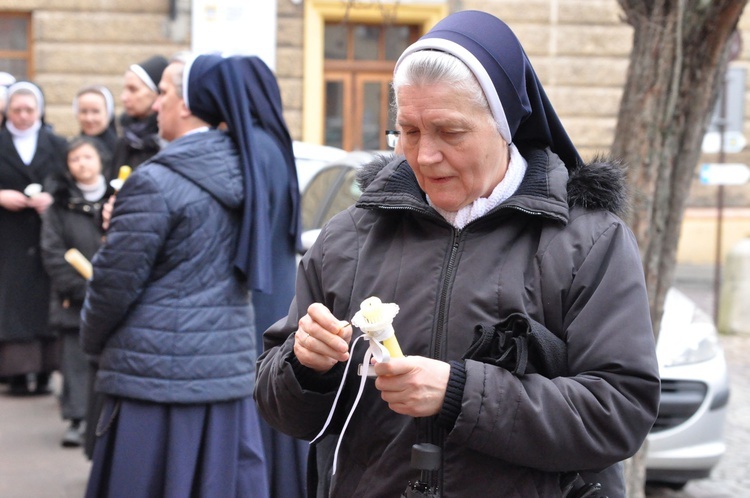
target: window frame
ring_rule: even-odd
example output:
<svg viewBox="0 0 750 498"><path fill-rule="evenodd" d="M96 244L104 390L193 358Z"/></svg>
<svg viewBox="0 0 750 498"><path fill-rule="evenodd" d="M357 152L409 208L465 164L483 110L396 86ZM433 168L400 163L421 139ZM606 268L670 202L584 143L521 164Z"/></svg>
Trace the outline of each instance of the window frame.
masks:
<svg viewBox="0 0 750 498"><path fill-rule="evenodd" d="M33 30L32 17L30 12L2 11L0 14L0 18L20 18L26 20L26 50L13 50L4 48L0 45L0 60L26 60L26 74L18 74L12 73L15 78L19 80L33 80L35 75L34 66L33 35L32 30Z"/></svg>

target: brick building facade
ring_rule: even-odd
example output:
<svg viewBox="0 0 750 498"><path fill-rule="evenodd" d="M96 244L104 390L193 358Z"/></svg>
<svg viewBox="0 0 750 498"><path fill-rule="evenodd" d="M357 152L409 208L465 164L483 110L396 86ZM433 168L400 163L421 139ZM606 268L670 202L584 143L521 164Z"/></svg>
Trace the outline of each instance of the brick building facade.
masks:
<svg viewBox="0 0 750 498"><path fill-rule="evenodd" d="M627 71L632 31L621 19L621 12L617 0L421 0L417 2L372 0L345 0L277 0L276 73L280 83L287 121L294 139L320 141L321 108L314 105L321 94L318 55L310 47L320 45L318 26L309 20L315 18L356 20L376 23L403 16L427 28L439 12L470 9L486 10L505 20L519 36L568 131L585 158L607 152L612 141L620 98ZM127 66L156 53L167 55L190 47L191 0L0 0L0 13L21 13L30 16L30 70L33 77L44 89L47 101L47 119L62 134L73 135L76 131L70 102L76 90L85 84L100 83L109 87L117 98L120 90L122 74ZM715 230L715 187L703 186L695 179L683 234L690 240L681 244L679 258L685 261L705 262L711 260L710 238ZM725 248L743 236L750 236L750 185L726 188ZM746 42L735 65L750 67L750 42ZM744 40L750 40L750 15L749 11L742 18L740 27ZM750 147L743 152L729 156L728 161L750 163ZM745 119L745 136L750 135L750 119ZM705 162L717 161L715 156L705 155ZM420 9L431 11L420 17Z"/></svg>

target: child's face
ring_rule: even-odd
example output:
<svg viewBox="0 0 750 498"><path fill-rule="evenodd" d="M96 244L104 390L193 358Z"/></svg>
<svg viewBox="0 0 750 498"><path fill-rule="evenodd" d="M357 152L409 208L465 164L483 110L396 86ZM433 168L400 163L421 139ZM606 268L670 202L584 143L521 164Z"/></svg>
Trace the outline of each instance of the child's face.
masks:
<svg viewBox="0 0 750 498"><path fill-rule="evenodd" d="M69 152L67 160L69 170L75 181L85 185L91 185L97 182L102 169L101 160L97 151L91 144L84 144Z"/></svg>

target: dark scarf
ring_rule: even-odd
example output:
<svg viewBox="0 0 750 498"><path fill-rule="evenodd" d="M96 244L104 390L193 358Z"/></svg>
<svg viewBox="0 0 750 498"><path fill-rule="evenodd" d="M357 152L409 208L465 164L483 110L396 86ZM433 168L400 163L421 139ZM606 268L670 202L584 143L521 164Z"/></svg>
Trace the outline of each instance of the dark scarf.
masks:
<svg viewBox="0 0 750 498"><path fill-rule="evenodd" d="M290 181L288 201L292 207L292 224L289 228L289 233L300 247L299 192L291 137L283 118L280 92L275 76L262 60L256 57L236 56L225 58L215 55L200 55L186 66L185 80L187 88L183 93L187 104L192 114L213 126L226 122L230 135L239 149L245 194L242 212L242 223L235 262L235 266L246 279L248 289L268 293L272 291L272 273L271 221L268 215L268 207L262 204L262 196L253 193L267 191L266 176L262 169L269 166L258 164L254 150L253 124L261 127L274 139L285 158L285 164L272 166L287 168Z"/></svg>
<svg viewBox="0 0 750 498"><path fill-rule="evenodd" d="M107 156L111 156L115 150L118 139L118 137L114 119L112 119L106 129L98 135L92 137L100 143ZM86 136L81 130L80 136Z"/></svg>
<svg viewBox="0 0 750 498"><path fill-rule="evenodd" d="M145 118L135 118L125 114L121 115L120 122L123 133L123 139L130 148L138 150L147 150L160 151L160 144L158 132L157 114L153 113Z"/></svg>

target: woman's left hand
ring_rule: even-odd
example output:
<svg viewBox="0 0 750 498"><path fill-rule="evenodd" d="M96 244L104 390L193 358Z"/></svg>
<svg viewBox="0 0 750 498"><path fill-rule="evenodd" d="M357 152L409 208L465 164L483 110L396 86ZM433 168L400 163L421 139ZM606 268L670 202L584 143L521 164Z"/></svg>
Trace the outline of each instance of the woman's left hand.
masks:
<svg viewBox="0 0 750 498"><path fill-rule="evenodd" d="M47 209L53 202L53 198L48 192L42 192L37 194L30 198L29 197L28 206L35 209L39 215L44 213Z"/></svg>
<svg viewBox="0 0 750 498"><path fill-rule="evenodd" d="M376 388L380 390L382 399L387 402L392 410L398 413L415 417L422 417L431 416L439 413L443 404L448 382L450 375L450 365L445 362L420 356L410 356L403 358L392 359L386 363L378 363L374 365L374 371L378 376L375 382Z"/></svg>

